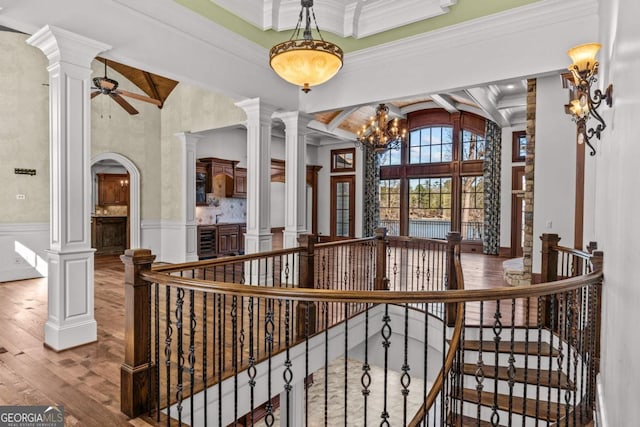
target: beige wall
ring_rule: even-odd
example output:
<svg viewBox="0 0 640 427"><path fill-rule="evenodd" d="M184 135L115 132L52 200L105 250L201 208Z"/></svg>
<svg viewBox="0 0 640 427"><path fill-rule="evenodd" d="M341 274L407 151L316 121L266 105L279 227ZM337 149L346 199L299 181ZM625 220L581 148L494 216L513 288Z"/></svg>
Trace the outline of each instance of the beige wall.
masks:
<svg viewBox="0 0 640 427"><path fill-rule="evenodd" d="M134 163L140 172L141 176L141 219L159 219L161 215L161 170L159 166L161 159L160 132L161 110L152 104L126 98L140 113L136 115L130 115L114 101L105 95L98 95L92 102L92 157L105 152L114 152L126 157ZM107 69L108 77L118 81L121 88L128 91L142 93L138 88L112 69ZM104 65L95 60L92 65L93 70L93 76L104 76Z"/></svg>
<svg viewBox="0 0 640 427"><path fill-rule="evenodd" d="M48 84L47 60L40 50L25 44L27 35L0 31L0 198L0 223L49 223L49 137L48 114ZM36 176L14 174L14 168L23 168L36 169ZM25 194L25 200L16 200L16 194Z"/></svg>
<svg viewBox="0 0 640 427"><path fill-rule="evenodd" d="M182 151L181 142L174 134L181 132L196 132L210 129L214 129L241 123L247 118L244 111L234 105L234 101L225 96L209 92L191 85L181 83L174 90L166 102L161 114L161 138L162 156L161 160L162 178L162 220L180 220L182 216L182 166L181 161Z"/></svg>

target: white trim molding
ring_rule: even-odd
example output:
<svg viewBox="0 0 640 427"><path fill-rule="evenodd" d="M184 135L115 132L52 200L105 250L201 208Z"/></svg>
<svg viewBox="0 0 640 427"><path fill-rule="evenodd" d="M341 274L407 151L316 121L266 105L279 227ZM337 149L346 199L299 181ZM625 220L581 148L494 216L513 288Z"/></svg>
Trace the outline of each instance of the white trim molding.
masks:
<svg viewBox="0 0 640 427"><path fill-rule="evenodd" d="M608 427L608 424L606 420L606 413L605 406L604 391L602 383L600 374L598 374L596 381L596 396L595 421L595 427Z"/></svg>
<svg viewBox="0 0 640 427"><path fill-rule="evenodd" d="M48 223L8 223L0 225L0 282L21 280L48 276L48 266L46 250L49 246L49 232L50 228Z"/></svg>

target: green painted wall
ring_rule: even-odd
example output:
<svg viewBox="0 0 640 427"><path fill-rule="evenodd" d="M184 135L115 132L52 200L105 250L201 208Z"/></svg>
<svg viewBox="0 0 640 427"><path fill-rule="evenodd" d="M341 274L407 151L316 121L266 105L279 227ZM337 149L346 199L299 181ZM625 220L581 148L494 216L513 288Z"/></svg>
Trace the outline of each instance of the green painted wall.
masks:
<svg viewBox="0 0 640 427"><path fill-rule="evenodd" d="M457 4L451 7L449 13L363 38L355 39L351 37L343 38L324 31L320 17L318 24L323 34L324 38L338 45L347 53L431 31L478 18L536 2L542 0L458 0ZM263 31L216 4L211 0L175 0L176 2L263 47L269 49L274 45L289 39L292 30L278 32L271 30ZM321 4L316 6L321 9Z"/></svg>

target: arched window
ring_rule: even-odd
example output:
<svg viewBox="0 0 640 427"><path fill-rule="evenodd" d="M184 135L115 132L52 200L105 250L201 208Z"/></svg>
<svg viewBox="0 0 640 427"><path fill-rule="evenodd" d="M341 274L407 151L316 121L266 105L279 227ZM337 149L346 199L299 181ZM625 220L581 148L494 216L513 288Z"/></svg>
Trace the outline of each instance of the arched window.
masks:
<svg viewBox="0 0 640 427"><path fill-rule="evenodd" d="M438 109L410 112L407 118L409 137L402 147L384 153L380 159L380 225L386 227L391 235L405 235L428 238L445 238L448 231L460 231L465 241L481 243L484 217L483 200L483 167L485 152L485 119L472 113L464 112L451 113Z"/></svg>

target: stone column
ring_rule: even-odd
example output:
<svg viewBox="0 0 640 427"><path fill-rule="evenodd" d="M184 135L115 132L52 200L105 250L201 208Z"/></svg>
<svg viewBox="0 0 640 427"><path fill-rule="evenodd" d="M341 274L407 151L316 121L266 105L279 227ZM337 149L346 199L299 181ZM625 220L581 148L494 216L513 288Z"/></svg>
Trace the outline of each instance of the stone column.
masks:
<svg viewBox="0 0 640 427"><path fill-rule="evenodd" d="M195 179L196 157L196 143L202 137L188 132L180 132L175 135L182 141L182 168L183 183L182 188L183 192L182 197L182 221L184 221L184 262L198 261L197 244L197 225L195 215Z"/></svg>
<svg viewBox="0 0 640 427"><path fill-rule="evenodd" d="M57 351L96 341L97 337L97 326L94 316L94 251L91 247L90 214L91 210L91 174L90 167L91 135L91 107L90 100L92 61L99 53L111 48L107 45L53 26L45 26L28 39L27 43L42 50L49 60L50 154L50 248L48 252L48 316L44 333L45 345Z"/></svg>
<svg viewBox="0 0 640 427"><path fill-rule="evenodd" d="M236 105L244 110L247 116L246 124L247 132L247 228L245 236L245 251L248 254L272 250L272 238L270 220L270 180L271 158L271 119L274 109L262 103L259 99L255 98L236 103Z"/></svg>
<svg viewBox="0 0 640 427"><path fill-rule="evenodd" d="M527 285L532 283L533 248L534 191L535 141L536 103L537 83L536 79L528 79L527 86L526 126L527 144L525 163L524 222L523 253L523 277L520 284Z"/></svg>

